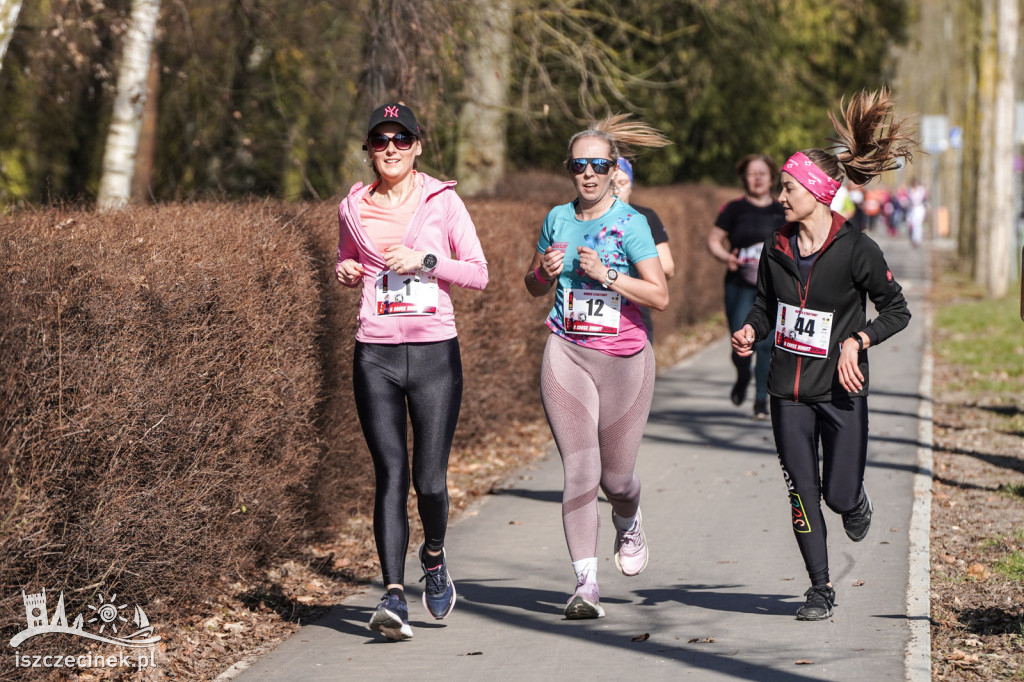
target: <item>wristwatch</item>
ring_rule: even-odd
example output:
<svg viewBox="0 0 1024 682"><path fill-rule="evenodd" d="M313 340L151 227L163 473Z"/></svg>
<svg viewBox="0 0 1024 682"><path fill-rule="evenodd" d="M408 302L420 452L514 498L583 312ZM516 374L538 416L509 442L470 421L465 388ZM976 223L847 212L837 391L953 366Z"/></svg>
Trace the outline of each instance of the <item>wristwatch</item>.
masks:
<svg viewBox="0 0 1024 682"><path fill-rule="evenodd" d="M421 269L425 272L430 272L438 265L438 259L436 255L428 252L423 257L421 263Z"/></svg>
<svg viewBox="0 0 1024 682"><path fill-rule="evenodd" d="M607 289L616 281L620 273L616 269L609 268L605 279L602 283L602 286Z"/></svg>
<svg viewBox="0 0 1024 682"><path fill-rule="evenodd" d="M862 351L864 348L863 344L863 340L861 336L858 332L853 332L849 338L856 340L858 344L858 351Z"/></svg>

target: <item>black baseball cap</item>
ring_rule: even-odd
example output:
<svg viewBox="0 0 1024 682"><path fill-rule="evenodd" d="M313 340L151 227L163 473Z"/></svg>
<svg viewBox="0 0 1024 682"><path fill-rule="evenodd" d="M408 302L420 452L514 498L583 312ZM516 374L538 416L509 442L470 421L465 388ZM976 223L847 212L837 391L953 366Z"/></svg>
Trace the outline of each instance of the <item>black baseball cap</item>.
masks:
<svg viewBox="0 0 1024 682"><path fill-rule="evenodd" d="M390 103L378 107L370 116L367 131L367 135L376 127L384 123L395 123L403 127L408 132L417 136L422 135L413 111L403 104L397 103Z"/></svg>

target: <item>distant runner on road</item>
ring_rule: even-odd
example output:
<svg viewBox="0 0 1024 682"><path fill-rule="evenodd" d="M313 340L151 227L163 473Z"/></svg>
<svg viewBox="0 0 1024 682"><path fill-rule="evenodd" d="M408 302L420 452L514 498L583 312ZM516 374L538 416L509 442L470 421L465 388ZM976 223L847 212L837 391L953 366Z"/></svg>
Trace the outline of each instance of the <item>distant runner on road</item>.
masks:
<svg viewBox="0 0 1024 682"><path fill-rule="evenodd" d="M787 223L765 241L759 268L755 303L743 326L731 336L736 354L749 356L756 340L772 337L774 345L769 381L770 411L776 446L790 498L793 528L811 583L796 617L800 620L824 620L832 615L836 596L830 579L822 501L842 517L846 533L855 543L865 539L874 510L863 484L868 445L868 350L906 327L911 317L903 295L877 244L829 207L845 177L862 186L882 172L895 167L899 158L911 159L914 140L904 132L907 119L894 119L888 91L874 93L860 92L842 112L843 122L828 114L843 146L838 155L817 148L795 153L783 166L781 201ZM870 298L878 314L870 323L866 318L865 299ZM818 440L824 464L819 472Z"/></svg>
<svg viewBox="0 0 1024 682"><path fill-rule="evenodd" d="M783 207L773 197L779 178L778 164L770 157L762 154L751 154L740 159L736 166L737 174L744 183L745 195L729 202L722 208L707 238L707 247L710 253L727 266L724 284L725 309L730 332L734 332L740 328L754 303L757 291L757 272L763 246L767 237L785 223ZM731 402L738 406L744 402L750 381L752 360L756 357L755 372L755 397L753 409L754 419L768 420L768 400L767 387L772 345L769 338L755 344L755 355L741 357L733 351L731 358L736 370L736 379L730 393Z"/></svg>

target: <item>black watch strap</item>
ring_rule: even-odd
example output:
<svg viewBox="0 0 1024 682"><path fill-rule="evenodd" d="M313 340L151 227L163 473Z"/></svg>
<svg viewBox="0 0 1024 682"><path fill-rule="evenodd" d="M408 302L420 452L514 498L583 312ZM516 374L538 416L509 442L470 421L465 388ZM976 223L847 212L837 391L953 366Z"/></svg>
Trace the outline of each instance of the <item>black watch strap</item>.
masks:
<svg viewBox="0 0 1024 682"><path fill-rule="evenodd" d="M849 339L850 338L856 340L858 344L858 350L861 351L864 349L863 343L863 339L859 333L855 332L850 335Z"/></svg>

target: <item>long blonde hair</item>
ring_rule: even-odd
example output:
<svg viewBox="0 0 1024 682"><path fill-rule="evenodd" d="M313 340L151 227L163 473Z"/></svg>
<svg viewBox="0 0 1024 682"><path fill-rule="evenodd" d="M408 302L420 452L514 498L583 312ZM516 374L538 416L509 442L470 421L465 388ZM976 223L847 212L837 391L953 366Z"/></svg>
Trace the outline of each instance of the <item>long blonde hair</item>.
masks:
<svg viewBox="0 0 1024 682"><path fill-rule="evenodd" d="M847 105L840 104L842 120L829 111L829 118L839 138L828 138L838 153L817 149L802 150L806 156L833 179L842 182L845 176L858 185L865 184L881 173L901 167L900 158L910 164L918 144L910 129L912 117L897 117L893 114L894 104L890 91L884 88L875 92L862 91L853 97Z"/></svg>
<svg viewBox="0 0 1024 682"><path fill-rule="evenodd" d="M593 123L586 129L577 133L570 139L565 164L571 159L573 146L577 140L589 137L596 137L609 143L611 159L614 165L620 157L633 158L636 148L654 148L666 146L673 143L659 131L642 121L629 121L631 114L615 114Z"/></svg>

